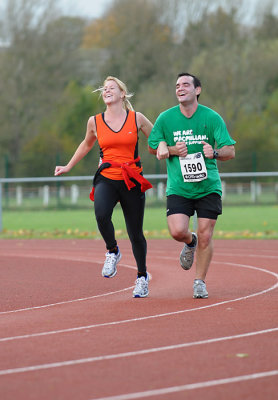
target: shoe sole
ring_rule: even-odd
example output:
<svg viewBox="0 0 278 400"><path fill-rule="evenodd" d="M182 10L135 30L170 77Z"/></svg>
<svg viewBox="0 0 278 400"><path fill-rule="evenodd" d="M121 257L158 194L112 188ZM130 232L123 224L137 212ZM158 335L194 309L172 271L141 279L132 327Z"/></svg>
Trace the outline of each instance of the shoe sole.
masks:
<svg viewBox="0 0 278 400"><path fill-rule="evenodd" d="M144 298L148 296L149 295L149 291L146 295L133 295L133 298Z"/></svg>
<svg viewBox="0 0 278 400"><path fill-rule="evenodd" d="M193 298L198 299L207 299L208 297L208 295L193 295Z"/></svg>
<svg viewBox="0 0 278 400"><path fill-rule="evenodd" d="M114 277L117 273L117 269L116 269L113 274L109 275L101 275L106 278L110 278Z"/></svg>

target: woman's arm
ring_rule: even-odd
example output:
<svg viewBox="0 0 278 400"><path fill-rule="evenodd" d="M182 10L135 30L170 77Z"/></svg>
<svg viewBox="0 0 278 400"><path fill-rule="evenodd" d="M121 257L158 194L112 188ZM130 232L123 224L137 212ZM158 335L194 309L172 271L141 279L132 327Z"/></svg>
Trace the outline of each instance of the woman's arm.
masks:
<svg viewBox="0 0 278 400"><path fill-rule="evenodd" d="M144 135L148 138L150 134L153 127L153 125L142 113L138 112L136 112L137 123L138 129L142 131Z"/></svg>
<svg viewBox="0 0 278 400"><path fill-rule="evenodd" d="M87 124L87 128L85 137L78 147L73 156L66 166L56 166L54 174L56 176L69 172L80 160L84 158L87 153L91 150L95 143L97 139L95 120L94 117L90 117Z"/></svg>

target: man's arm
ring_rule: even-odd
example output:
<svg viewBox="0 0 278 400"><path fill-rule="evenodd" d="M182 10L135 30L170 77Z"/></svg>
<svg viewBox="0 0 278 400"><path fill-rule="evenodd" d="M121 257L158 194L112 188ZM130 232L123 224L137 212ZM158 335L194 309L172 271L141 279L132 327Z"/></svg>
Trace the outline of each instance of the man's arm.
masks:
<svg viewBox="0 0 278 400"><path fill-rule="evenodd" d="M224 161L226 161L235 158L235 147L232 145L223 146L223 147L219 149L216 149L216 151L218 154L217 160Z"/></svg>
<svg viewBox="0 0 278 400"><path fill-rule="evenodd" d="M167 144L165 141L161 141L158 146L155 150L150 147L149 148L149 152L152 154L156 154L158 160L169 158L171 156L186 157L188 153L187 147L185 143L183 142L177 142L175 146L167 146Z"/></svg>
<svg viewBox="0 0 278 400"><path fill-rule="evenodd" d="M235 149L234 145L226 145L218 149L214 149L217 153L217 157L215 157L214 152L214 150L211 145L203 141L202 142L203 146L203 150L205 157L211 159L215 158L218 160L222 161L226 161L234 158L235 156Z"/></svg>

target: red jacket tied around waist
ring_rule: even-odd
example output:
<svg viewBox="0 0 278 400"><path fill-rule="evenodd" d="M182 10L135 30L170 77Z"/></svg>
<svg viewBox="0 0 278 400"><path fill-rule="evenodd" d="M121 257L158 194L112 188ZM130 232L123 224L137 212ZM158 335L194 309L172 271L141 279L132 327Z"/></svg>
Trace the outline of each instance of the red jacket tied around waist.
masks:
<svg viewBox="0 0 278 400"><path fill-rule="evenodd" d="M137 185L130 179L132 178L138 182L141 186L141 191L144 192L152 187L151 183L146 179L139 173L137 171L130 167L130 165L139 161L140 157L135 158L137 159L127 162L121 164L114 161L106 160L101 160L103 161L94 178L94 182L96 177L100 172L101 170L105 168L114 167L121 168L121 173L128 189L129 190ZM90 198L93 202L94 200L94 186L90 194Z"/></svg>

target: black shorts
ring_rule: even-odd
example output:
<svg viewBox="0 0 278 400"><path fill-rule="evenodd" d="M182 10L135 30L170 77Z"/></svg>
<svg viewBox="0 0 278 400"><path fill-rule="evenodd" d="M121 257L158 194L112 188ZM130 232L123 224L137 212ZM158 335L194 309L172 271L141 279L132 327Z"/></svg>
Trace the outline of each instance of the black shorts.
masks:
<svg viewBox="0 0 278 400"><path fill-rule="evenodd" d="M195 199L191 199L185 198L181 196L175 195L171 195L167 196L167 216L174 214L184 214L190 217L193 216L195 211L196 211L198 218L205 218L217 220L218 215L222 214L222 202L221 197L218 193L213 193L206 196L199 198Z"/></svg>

